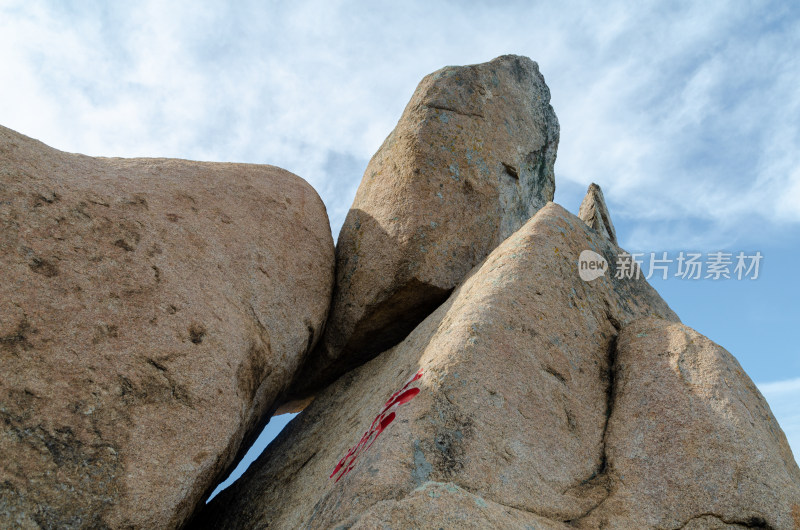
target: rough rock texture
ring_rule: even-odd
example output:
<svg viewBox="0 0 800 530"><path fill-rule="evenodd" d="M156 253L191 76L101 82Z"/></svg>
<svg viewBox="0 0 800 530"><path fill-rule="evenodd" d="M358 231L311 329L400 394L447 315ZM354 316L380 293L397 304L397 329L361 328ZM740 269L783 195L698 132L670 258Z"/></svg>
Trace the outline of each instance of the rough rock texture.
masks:
<svg viewBox="0 0 800 530"><path fill-rule="evenodd" d="M323 328L333 281L333 245L324 206L312 188L300 178L273 166L202 163L179 160L94 158L60 152L0 126L0 396L0 526L165 528L179 525L234 458L242 441L253 434Z"/></svg>
<svg viewBox="0 0 800 530"><path fill-rule="evenodd" d="M340 374L399 342L439 304L475 265L554 196L554 167L560 127L550 103L550 94L536 63L527 58L508 55L480 65L444 68L423 78L397 125L369 163L336 245L337 274L331 313L322 339L296 384L295 395L302 396L334 380Z"/></svg>
<svg viewBox="0 0 800 530"><path fill-rule="evenodd" d="M601 188L596 184L592 183L589 187L586 195L581 203L578 216L589 226L608 239L613 243L617 244L616 234Z"/></svg>
<svg viewBox="0 0 800 530"><path fill-rule="evenodd" d="M736 361L727 351L688 327L647 317L623 328L619 336L616 351L614 401L606 438L606 450L611 493L607 500L584 519L586 528L800 528L800 473L784 435L761 394Z"/></svg>
<svg viewBox="0 0 800 530"><path fill-rule="evenodd" d="M643 279L616 279L610 274L587 283L578 278L578 255L587 248L604 255L611 265L620 250L561 207L550 203L488 256L453 293L450 298L413 331L403 342L349 373L321 392L310 406L290 424L238 482L215 498L195 519L196 526L212 528L333 528L338 526L370 529L408 509L402 521L428 528L428 516L445 528L460 528L465 509L473 527L498 516L498 526L515 527L517 522L560 529L569 521L580 521L610 494L604 442L613 384L612 360L618 327L649 314L677 323L678 318ZM414 383L420 394L395 410L393 420L355 460L353 469L339 480L329 478L339 462L374 423L384 404L421 367L423 376ZM425 496L436 498L437 506L427 506ZM548 518L550 527L537 523Z"/></svg>
<svg viewBox="0 0 800 530"><path fill-rule="evenodd" d="M504 529L569 530L571 526L484 499L466 491L451 483L443 483L427 481L400 500L390 500L378 502L362 515L349 530L367 530L389 528L435 528L484 530L489 529Z"/></svg>

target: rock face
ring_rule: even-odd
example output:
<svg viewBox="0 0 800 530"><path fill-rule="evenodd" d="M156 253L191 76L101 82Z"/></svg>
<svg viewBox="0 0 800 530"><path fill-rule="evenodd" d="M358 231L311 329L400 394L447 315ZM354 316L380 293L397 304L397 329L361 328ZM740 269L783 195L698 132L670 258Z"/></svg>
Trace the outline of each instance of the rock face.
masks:
<svg viewBox="0 0 800 530"><path fill-rule="evenodd" d="M400 500L390 500L378 502L363 514L350 529L355 530L370 530L378 528L423 528L472 529L477 530L518 528L544 530L570 530L570 526L521 510L493 502L468 492L452 483L443 483L428 481L411 492Z"/></svg>
<svg viewBox="0 0 800 530"><path fill-rule="evenodd" d="M592 183L589 187L587 193L582 202L579 211L579 216L588 226L592 228L615 244L617 244L616 234L601 188L596 184Z"/></svg>
<svg viewBox="0 0 800 530"><path fill-rule="evenodd" d="M647 317L623 328L618 338L615 368L615 396L606 439L606 449L611 491L605 502L585 518L584 527L591 528L711 528L748 527L793 529L800 527L800 474L784 435L764 399L735 359L727 351L688 327Z"/></svg>
<svg viewBox="0 0 800 530"><path fill-rule="evenodd" d="M257 430L322 330L333 282L333 245L325 209L315 191L300 178L273 166L203 163L178 160L93 158L60 152L0 126L0 375L0 527L113 527L164 528L180 526L242 446Z"/></svg>
<svg viewBox="0 0 800 530"><path fill-rule="evenodd" d="M553 169L559 137L558 121L549 103L550 94L536 63L527 58L508 55L480 65L445 68L423 78L395 128L368 165L353 204L340 233L336 252L337 272L332 309L323 338L297 382L295 394L300 397L334 380L338 375L402 340L420 321L445 300L451 291L480 260L522 225L554 195Z"/></svg>
<svg viewBox="0 0 800 530"><path fill-rule="evenodd" d="M434 313L401 343L329 386L273 443L238 482L215 498L195 519L197 526L212 528L332 528L337 527L374 528L387 521L403 521L397 527L483 527L483 521L498 521L496 525L566 528L568 523L578 525L609 497L612 486L608 465L607 427L614 400L614 352L619 328L647 315L671 323L679 319L643 279L617 279L610 273L587 283L579 279L578 255L590 248L614 264L620 250L561 207L550 203L490 254ZM422 369L419 380L410 377Z"/></svg>

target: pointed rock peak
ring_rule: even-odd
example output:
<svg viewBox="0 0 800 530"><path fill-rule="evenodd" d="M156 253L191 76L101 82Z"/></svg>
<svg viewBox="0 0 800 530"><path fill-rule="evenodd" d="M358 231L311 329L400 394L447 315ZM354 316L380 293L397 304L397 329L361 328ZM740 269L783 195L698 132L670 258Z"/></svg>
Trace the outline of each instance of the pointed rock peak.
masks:
<svg viewBox="0 0 800 530"><path fill-rule="evenodd" d="M579 218L585 222L590 227L596 230L614 244L618 244L614 227L601 189L599 185L592 183L589 187L587 193L582 202L579 209Z"/></svg>
<svg viewBox="0 0 800 530"><path fill-rule="evenodd" d="M536 63L527 57L507 55L486 63L467 66L448 66L427 76L419 84L396 127L370 161L339 236L337 246L336 287L324 335L297 381L293 398L304 397L330 384L337 377L403 340L425 317L442 304L467 273L554 197L554 167L559 136L559 124L550 102L550 92Z"/></svg>

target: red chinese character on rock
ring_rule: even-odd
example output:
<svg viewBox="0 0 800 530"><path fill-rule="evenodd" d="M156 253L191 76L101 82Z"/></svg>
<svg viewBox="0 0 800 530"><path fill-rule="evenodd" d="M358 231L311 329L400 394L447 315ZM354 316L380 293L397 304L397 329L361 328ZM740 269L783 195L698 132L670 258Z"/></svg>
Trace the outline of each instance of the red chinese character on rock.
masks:
<svg viewBox="0 0 800 530"><path fill-rule="evenodd" d="M336 476L336 483L354 468L356 459L371 446L384 429L396 418L396 408L409 402L420 392L420 388L409 388L410 385L422 377L423 369L420 370L406 382L401 389L394 393L387 401L368 429L357 444L352 448L348 452L338 463L329 478Z"/></svg>

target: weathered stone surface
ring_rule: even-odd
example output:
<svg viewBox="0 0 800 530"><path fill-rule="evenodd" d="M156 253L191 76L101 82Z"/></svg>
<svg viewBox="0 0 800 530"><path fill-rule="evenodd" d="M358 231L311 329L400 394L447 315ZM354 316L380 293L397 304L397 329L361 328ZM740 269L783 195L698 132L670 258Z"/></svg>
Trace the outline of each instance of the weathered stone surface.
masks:
<svg viewBox="0 0 800 530"><path fill-rule="evenodd" d="M366 511L351 528L351 530L370 530L380 528L435 528L484 530L489 529L503 529L570 530L570 525L550 520L532 513L501 505L472 494L451 483L441 483L429 481L423 484L401 499L383 501L379 502Z"/></svg>
<svg viewBox="0 0 800 530"><path fill-rule="evenodd" d="M295 394L301 396L332 381L338 375L402 340L421 320L446 299L450 292L481 259L522 225L554 195L553 169L559 136L559 124L550 103L550 94L536 63L527 58L508 55L480 65L444 68L423 78L393 132L370 161L337 242L337 275L331 312L323 338L297 383Z"/></svg>
<svg viewBox="0 0 800 530"><path fill-rule="evenodd" d="M0 526L165 528L179 526L235 456L243 440L253 435L322 329L333 281L333 245L324 206L312 188L300 178L273 166L190 162L181 160L94 158L60 152L0 126L0 384Z"/></svg>
<svg viewBox="0 0 800 530"><path fill-rule="evenodd" d="M413 331L403 342L349 373L321 392L310 406L290 424L238 482L215 498L196 519L197 527L218 528L333 528L339 525L369 528L403 510L414 510L405 516L410 527L431 517L445 528L457 528L458 512L471 503L476 509L465 518L475 526L496 516L513 527L520 520L539 527L540 519L549 519L549 528L562 528L566 521L578 521L608 497L604 442L612 385L612 355L618 328L647 314L677 322L678 318L643 279L617 279L610 274L586 283L579 278L577 263L581 251L592 248L613 264L618 249L560 206L550 203L488 256L453 293L450 298ZM420 368L423 376L410 384L420 393L393 410L393 420L365 445L347 474L351 459L330 478L338 463L375 423L389 398ZM424 496L442 492L441 514L434 515L435 507L425 508Z"/></svg>
<svg viewBox="0 0 800 530"><path fill-rule="evenodd" d="M617 244L616 234L601 188L597 184L593 183L589 187L587 193L580 206L578 215L586 224L611 241L612 243Z"/></svg>
<svg viewBox="0 0 800 530"><path fill-rule="evenodd" d="M582 522L584 528L800 528L800 473L784 435L763 397L735 359L725 350L697 332L683 325L646 317L624 328L619 336L616 350L614 400L606 438L610 496Z"/></svg>

